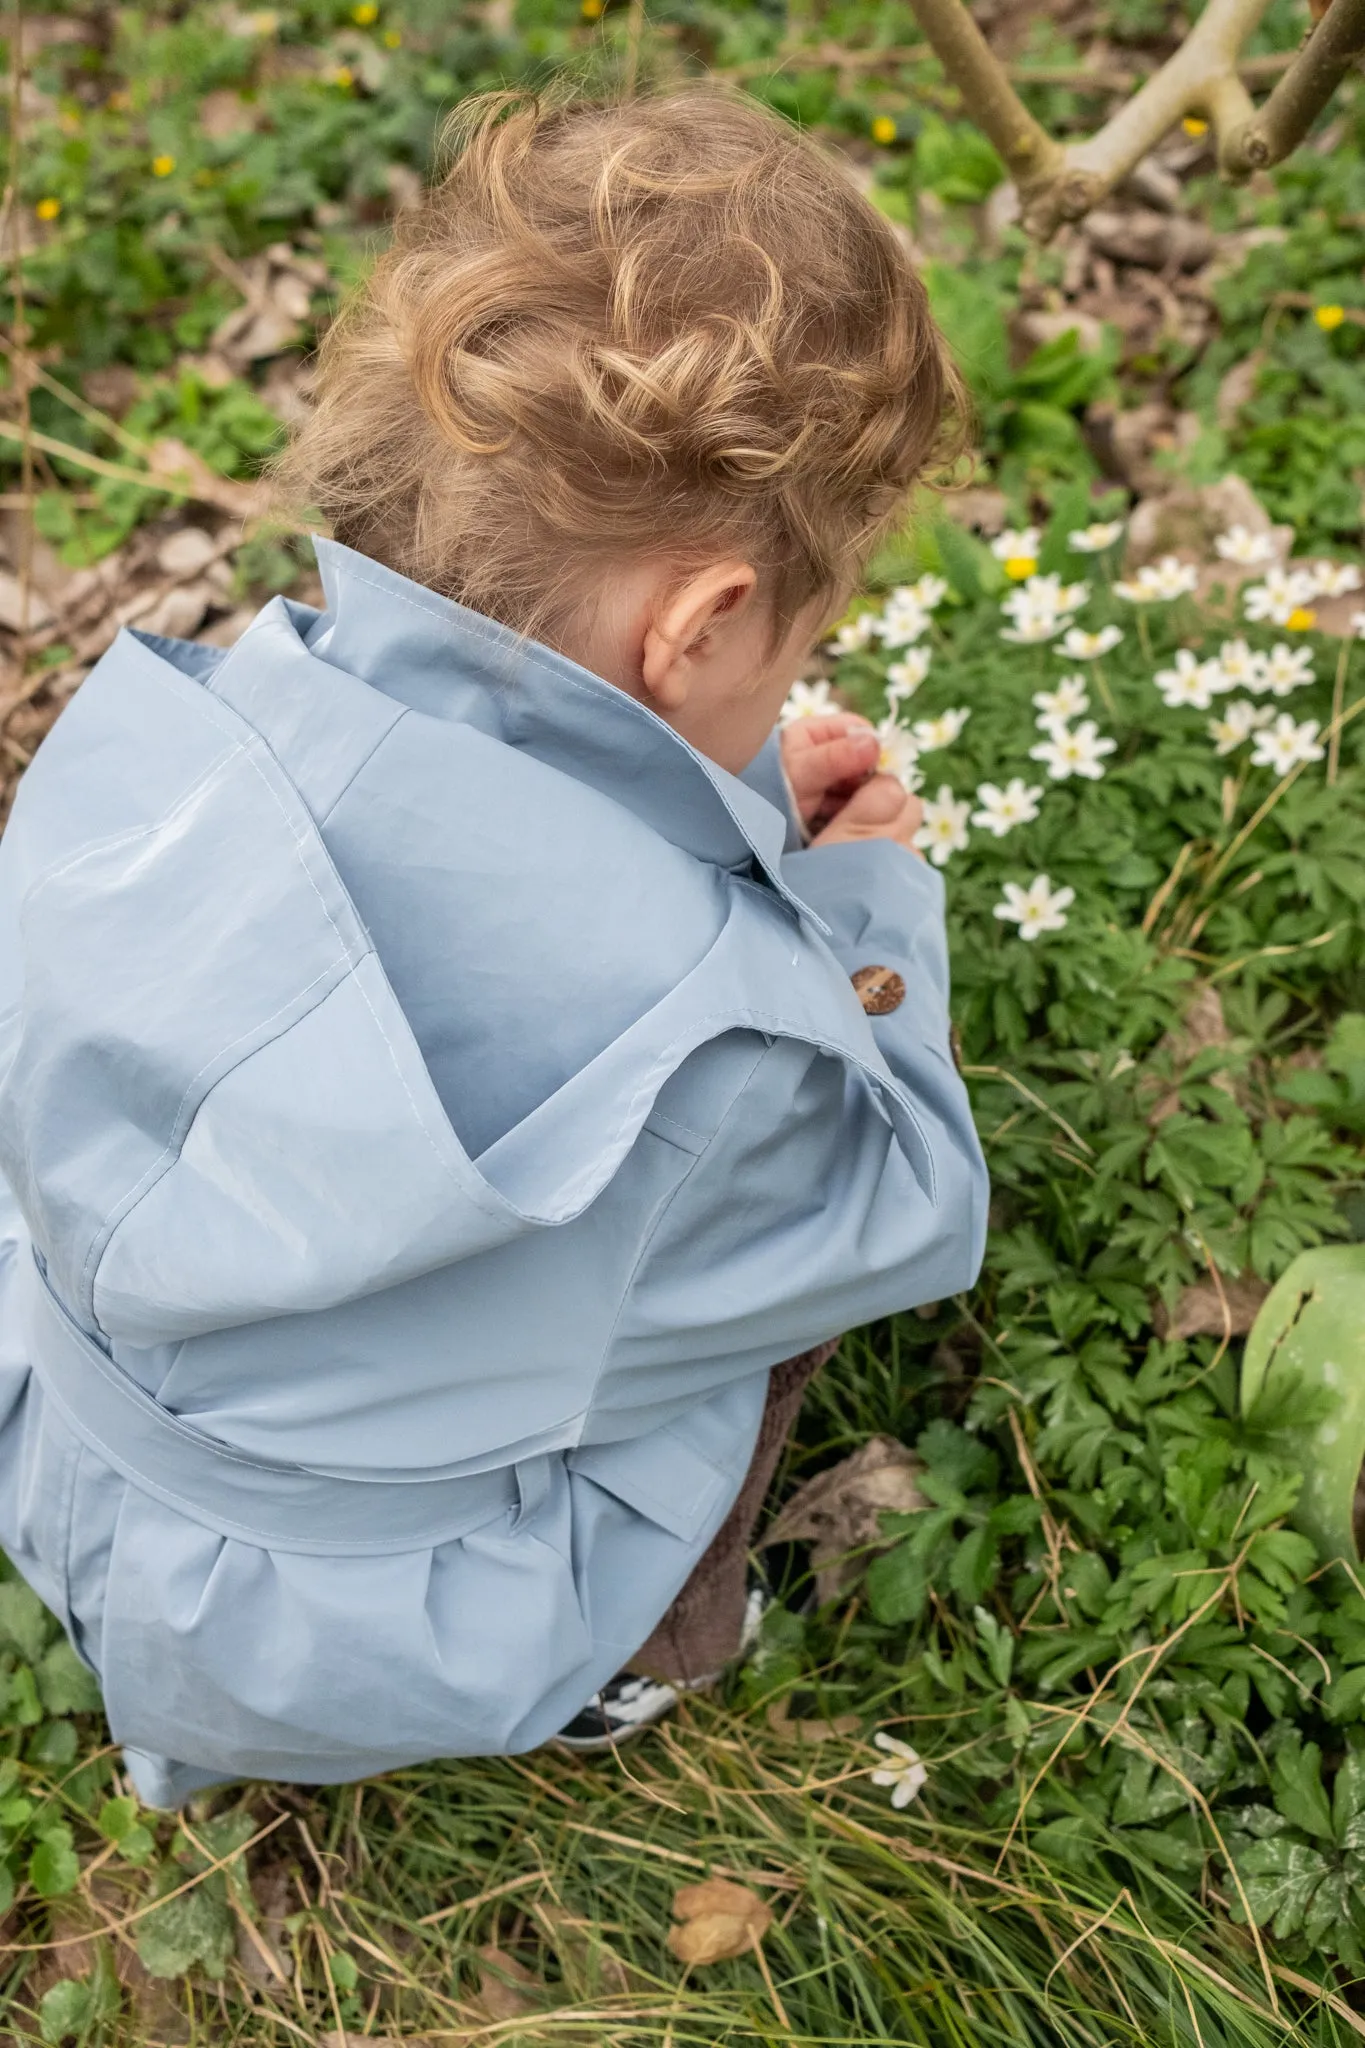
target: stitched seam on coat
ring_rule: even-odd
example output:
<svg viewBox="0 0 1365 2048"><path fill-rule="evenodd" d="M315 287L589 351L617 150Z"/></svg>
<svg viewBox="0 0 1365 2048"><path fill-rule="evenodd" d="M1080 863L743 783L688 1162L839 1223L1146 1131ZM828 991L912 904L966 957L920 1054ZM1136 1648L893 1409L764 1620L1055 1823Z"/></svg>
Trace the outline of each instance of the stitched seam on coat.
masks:
<svg viewBox="0 0 1365 2048"><path fill-rule="evenodd" d="M23 901L39 894L50 883L60 879L88 858L133 844L162 830L179 816L238 754L245 750L240 740L216 757L167 812L149 824L128 828L104 838L89 842L52 869L45 870L35 878Z"/></svg>
<svg viewBox="0 0 1365 2048"><path fill-rule="evenodd" d="M176 1109L172 1124L172 1135L166 1142L161 1151L132 1186L116 1200L99 1224L81 1273L80 1285L83 1293L92 1268L100 1262L119 1225L145 1195L163 1163L182 1147L195 1120L193 1116L183 1133L176 1135L181 1115L197 1083L215 1063L256 1032L266 1028L335 970L338 962L346 959L344 951L331 961L307 984L295 992L268 1017L256 1021L216 1051L188 1081ZM101 1243L102 1234L124 1204L124 1213L115 1224L108 1241ZM232 1072L244 1062L239 1059L228 1071Z"/></svg>
<svg viewBox="0 0 1365 2048"><path fill-rule="evenodd" d="M319 831L330 821L336 809L358 778L373 761L380 750L391 738L403 721L411 715L410 707L404 706L399 709L399 714L379 736L358 763L323 814L315 820Z"/></svg>

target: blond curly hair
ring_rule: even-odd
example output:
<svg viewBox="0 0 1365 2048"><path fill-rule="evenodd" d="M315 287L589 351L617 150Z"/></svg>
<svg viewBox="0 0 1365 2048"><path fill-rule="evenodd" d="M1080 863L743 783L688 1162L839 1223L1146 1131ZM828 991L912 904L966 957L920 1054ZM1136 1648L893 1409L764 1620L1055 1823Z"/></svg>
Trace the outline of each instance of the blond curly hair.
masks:
<svg viewBox="0 0 1365 2048"><path fill-rule="evenodd" d="M517 630L546 640L580 612L613 564L666 557L685 572L731 552L754 563L779 637L812 601L838 609L961 410L958 380L902 242L834 158L752 101L711 85L615 104L494 93L470 98L451 118L445 174L397 224L394 241L324 338L316 371L316 406L279 467L285 494L321 514L339 540Z"/></svg>

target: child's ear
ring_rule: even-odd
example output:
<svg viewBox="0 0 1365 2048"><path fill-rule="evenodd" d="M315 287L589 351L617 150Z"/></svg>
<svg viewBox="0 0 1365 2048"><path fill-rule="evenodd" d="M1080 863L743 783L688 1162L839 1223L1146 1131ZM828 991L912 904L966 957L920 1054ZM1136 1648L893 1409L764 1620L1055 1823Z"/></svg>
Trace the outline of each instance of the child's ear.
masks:
<svg viewBox="0 0 1365 2048"><path fill-rule="evenodd" d="M751 564L732 558L693 573L660 604L646 628L642 651L641 676L645 694L661 713L676 713L688 699L697 668L714 648L717 627L741 615L750 605L758 575Z"/></svg>

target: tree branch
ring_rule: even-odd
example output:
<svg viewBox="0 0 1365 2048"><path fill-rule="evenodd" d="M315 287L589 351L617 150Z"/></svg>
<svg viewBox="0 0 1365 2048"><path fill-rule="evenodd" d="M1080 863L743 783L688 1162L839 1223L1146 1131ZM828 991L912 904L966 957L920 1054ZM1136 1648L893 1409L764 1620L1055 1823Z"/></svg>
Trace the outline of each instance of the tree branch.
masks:
<svg viewBox="0 0 1365 2048"><path fill-rule="evenodd" d="M1225 115L1229 90L1246 94L1237 81L1236 68L1241 47L1267 8L1268 0L1210 0L1185 42L1097 134L1067 151L1068 175L1038 224L1047 233L1062 219L1080 217L1119 182L1184 114Z"/></svg>
<svg viewBox="0 0 1365 2048"><path fill-rule="evenodd" d="M1067 154L1028 111L961 0L911 0L916 19L951 80L961 90L968 113L992 143L1023 192L1059 174Z"/></svg>
<svg viewBox="0 0 1365 2048"><path fill-rule="evenodd" d="M1184 42L1095 135L1065 148L1049 136L1023 105L1006 69L989 49L964 0L910 0L915 16L972 118L992 142L1019 186L1023 225L1044 240L1064 221L1080 218L1116 187L1183 116L1198 115L1213 123L1223 174L1237 178L1283 159L1299 144L1349 69L1365 52L1365 0L1330 0L1326 11L1259 111L1254 107L1244 79L1265 74L1263 64L1239 66L1241 48L1265 12L1270 0L1210 0Z"/></svg>
<svg viewBox="0 0 1365 2048"><path fill-rule="evenodd" d="M1365 51L1365 0L1333 0L1290 66L1259 111L1253 111L1227 136L1220 149L1220 167L1230 176L1241 176L1281 161L1298 146L1352 65Z"/></svg>

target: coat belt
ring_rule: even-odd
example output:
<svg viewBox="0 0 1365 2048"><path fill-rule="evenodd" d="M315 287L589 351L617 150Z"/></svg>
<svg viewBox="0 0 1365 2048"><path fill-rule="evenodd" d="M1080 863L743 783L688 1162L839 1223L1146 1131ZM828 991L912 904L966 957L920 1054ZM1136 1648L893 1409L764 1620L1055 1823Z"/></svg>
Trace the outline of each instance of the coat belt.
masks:
<svg viewBox="0 0 1365 2048"><path fill-rule="evenodd" d="M511 1511L530 1515L549 1489L551 1456L543 1454L481 1473L400 1480L344 1476L251 1457L200 1430L158 1403L72 1320L49 1286L35 1259L20 1259L22 1308L29 1360L45 1395L75 1437L140 1490L221 1535L277 1550L311 1554L371 1554L418 1549L457 1539Z"/></svg>

